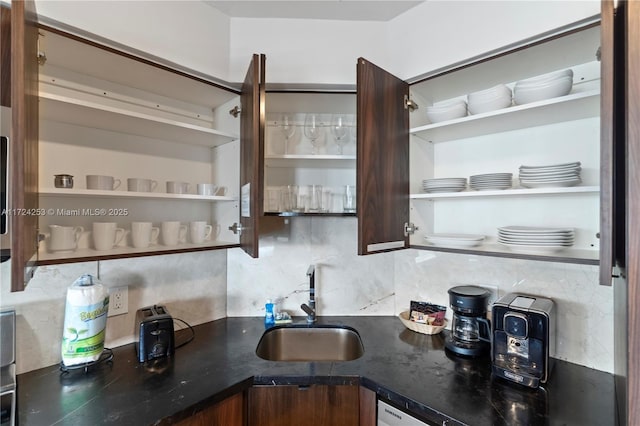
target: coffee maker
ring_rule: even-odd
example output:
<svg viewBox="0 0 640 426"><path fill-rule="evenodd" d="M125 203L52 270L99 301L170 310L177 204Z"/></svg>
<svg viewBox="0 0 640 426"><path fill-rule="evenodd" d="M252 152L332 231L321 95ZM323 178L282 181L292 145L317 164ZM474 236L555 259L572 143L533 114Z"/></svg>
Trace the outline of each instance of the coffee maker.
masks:
<svg viewBox="0 0 640 426"><path fill-rule="evenodd" d="M492 310L493 332L492 361L492 370L494 375L532 388L536 388L548 380L555 352L556 321L554 303L551 299L515 293L509 293L494 303Z"/></svg>
<svg viewBox="0 0 640 426"><path fill-rule="evenodd" d="M451 331L445 342L445 348L458 355L477 357L489 354L490 350L491 335L490 324L486 318L487 310L487 300L491 293L486 289L478 286L466 285L454 287L448 290L451 308L453 312Z"/></svg>

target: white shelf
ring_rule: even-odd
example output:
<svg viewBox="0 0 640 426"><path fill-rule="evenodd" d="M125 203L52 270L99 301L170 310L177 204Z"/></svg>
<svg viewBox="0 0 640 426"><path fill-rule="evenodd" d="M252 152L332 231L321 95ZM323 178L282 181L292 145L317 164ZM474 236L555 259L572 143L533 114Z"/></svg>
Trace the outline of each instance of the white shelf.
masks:
<svg viewBox="0 0 640 426"><path fill-rule="evenodd" d="M109 198L151 199L174 200L205 201L206 202L231 201L236 201L237 197L221 196L206 196L194 194L176 194L149 192L139 192L98 190L76 189L47 188L41 190L39 193L40 196L71 197L86 197Z"/></svg>
<svg viewBox="0 0 640 426"><path fill-rule="evenodd" d="M78 99L40 91L40 119L69 123L80 126L95 128L152 138L193 145L214 147L225 144L237 139L238 136L213 129L117 107L103 104L85 99Z"/></svg>
<svg viewBox="0 0 640 426"><path fill-rule="evenodd" d="M413 128L409 129L411 134L432 143L437 143L500 132L568 121L584 118L598 116L600 107L599 90L590 90L582 92L573 93L569 95L502 109L481 114L467 116L460 118Z"/></svg>
<svg viewBox="0 0 640 426"><path fill-rule="evenodd" d="M81 259L86 259L100 257L110 258L133 257L144 255L154 254L161 255L164 251L168 254L183 251L196 251L205 250L218 247L234 246L239 243L233 242L214 240L216 241L207 241L199 244L189 243L184 243L173 246L166 246L159 244L154 245L144 248L122 247L117 247L110 250L100 251L92 249L79 249L72 252L48 252L42 249L38 254L38 258L37 262L41 264L54 263L58 261L81 261Z"/></svg>
<svg viewBox="0 0 640 426"><path fill-rule="evenodd" d="M269 155L265 156L265 167L278 167L282 168L293 167L318 168L355 168L356 155L327 155L323 154L315 155L308 155Z"/></svg>
<svg viewBox="0 0 640 426"><path fill-rule="evenodd" d="M451 252L461 252L465 253L474 252L481 255L493 255L503 257L525 258L535 260L536 257L542 260L551 260L556 261L560 259L572 260L576 263L593 264L598 264L599 260L599 250L593 250L574 248L568 248L555 252L543 253L535 251L525 252L527 251L514 251L505 246L495 243L485 243L479 246L474 247L462 248L440 247L440 246L422 243L417 245L412 245L413 248L422 248L430 250L446 251Z"/></svg>
<svg viewBox="0 0 640 426"><path fill-rule="evenodd" d="M466 198L479 198L498 197L521 196L552 195L564 195L590 193L598 193L600 189L599 186L575 186L571 187L532 188L523 188L499 190L473 191L450 192L436 193L425 193L411 194L409 198L417 200L455 199Z"/></svg>

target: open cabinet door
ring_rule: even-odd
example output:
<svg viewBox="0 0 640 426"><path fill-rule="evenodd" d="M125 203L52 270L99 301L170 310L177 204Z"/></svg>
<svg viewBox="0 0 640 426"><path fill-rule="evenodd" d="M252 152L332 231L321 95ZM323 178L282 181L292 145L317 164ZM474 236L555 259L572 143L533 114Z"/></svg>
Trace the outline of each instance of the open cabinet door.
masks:
<svg viewBox="0 0 640 426"><path fill-rule="evenodd" d="M408 248L409 238L405 231L405 224L409 223L409 110L407 104L409 93L408 84L360 57L357 66L357 206L358 228L358 254L362 255L385 251Z"/></svg>
<svg viewBox="0 0 640 426"><path fill-rule="evenodd" d="M264 140L265 100L264 78L266 56L254 54L245 78L241 92L240 170L240 221L241 225L240 244L245 252L254 258L258 258L258 240L259 232L258 225L262 207L263 165Z"/></svg>
<svg viewBox="0 0 640 426"><path fill-rule="evenodd" d="M9 142L10 162L10 208L18 212L10 217L12 291L21 291L32 276L32 263L37 255L38 217L38 134L39 121L38 106L38 30L36 24L37 18L34 0L11 2L11 97L12 131Z"/></svg>

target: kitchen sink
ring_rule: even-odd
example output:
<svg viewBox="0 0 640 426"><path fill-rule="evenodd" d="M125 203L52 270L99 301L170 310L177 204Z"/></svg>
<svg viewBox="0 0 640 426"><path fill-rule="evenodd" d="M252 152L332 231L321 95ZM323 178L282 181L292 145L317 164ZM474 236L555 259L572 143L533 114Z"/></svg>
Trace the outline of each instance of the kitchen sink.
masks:
<svg viewBox="0 0 640 426"><path fill-rule="evenodd" d="M256 348L256 353L260 358L273 361L307 362L318 361L348 361L360 358L365 351L359 333L353 328L347 326L331 325L288 325L286 326L277 326L270 328L264 332Z"/></svg>

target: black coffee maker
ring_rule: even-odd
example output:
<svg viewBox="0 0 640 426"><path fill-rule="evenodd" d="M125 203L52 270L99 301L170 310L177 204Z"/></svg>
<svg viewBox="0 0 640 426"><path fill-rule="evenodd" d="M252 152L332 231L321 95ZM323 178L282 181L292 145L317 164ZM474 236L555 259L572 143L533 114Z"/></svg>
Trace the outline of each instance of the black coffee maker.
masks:
<svg viewBox="0 0 640 426"><path fill-rule="evenodd" d="M451 331L445 342L445 347L455 354L474 357L484 356L490 354L491 340L491 331L490 322L486 319L487 309L487 300L491 293L487 289L477 286L466 285L453 287L448 290L453 316Z"/></svg>
<svg viewBox="0 0 640 426"><path fill-rule="evenodd" d="M535 296L513 293L509 293L494 303L492 311L493 328L492 371L494 375L529 387L535 388L548 380L553 364L553 358L555 354L556 322L554 303L551 299Z"/></svg>

